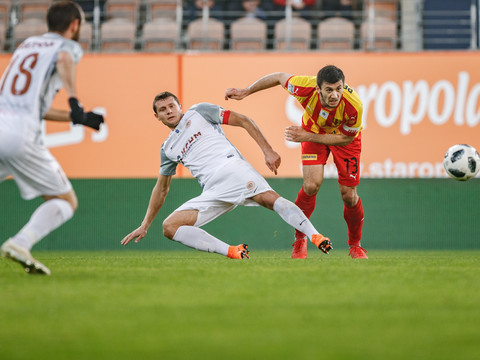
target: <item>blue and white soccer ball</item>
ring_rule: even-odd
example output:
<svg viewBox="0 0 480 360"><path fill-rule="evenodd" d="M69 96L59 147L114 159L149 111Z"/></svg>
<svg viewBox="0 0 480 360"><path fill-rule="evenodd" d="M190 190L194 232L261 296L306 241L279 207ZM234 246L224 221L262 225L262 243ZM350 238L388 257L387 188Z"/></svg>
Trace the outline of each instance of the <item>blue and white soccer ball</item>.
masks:
<svg viewBox="0 0 480 360"><path fill-rule="evenodd" d="M453 179L461 181L465 181L475 177L480 169L480 156L475 148L466 144L458 144L449 148L446 153L443 162L446 173Z"/></svg>

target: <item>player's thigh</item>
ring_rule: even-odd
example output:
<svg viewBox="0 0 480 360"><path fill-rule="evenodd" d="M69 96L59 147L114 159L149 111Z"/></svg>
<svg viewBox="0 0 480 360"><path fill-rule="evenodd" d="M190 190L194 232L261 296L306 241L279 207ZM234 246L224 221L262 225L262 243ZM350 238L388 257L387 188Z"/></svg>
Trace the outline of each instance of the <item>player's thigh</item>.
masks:
<svg viewBox="0 0 480 360"><path fill-rule="evenodd" d="M19 188L21 194L24 199L32 199L39 196L56 196L68 194L72 191L72 186L59 163L43 145L27 143L23 152L20 155L2 159L8 166Z"/></svg>
<svg viewBox="0 0 480 360"><path fill-rule="evenodd" d="M237 205L219 200L214 197L214 194L206 193L202 193L201 195L186 202L176 209L174 213L184 211L197 211L196 221L190 225L200 227L212 221L222 215L234 209Z"/></svg>
<svg viewBox="0 0 480 360"><path fill-rule="evenodd" d="M334 161L337 168L339 184L349 187L354 187L358 185L360 180L360 166L361 144L360 138L356 138L354 141L347 145L343 146L336 146L331 148Z"/></svg>
<svg viewBox="0 0 480 360"><path fill-rule="evenodd" d="M303 171L303 187L305 192L309 195L313 195L317 193L323 181L324 175L324 164L318 165L304 165L302 169Z"/></svg>

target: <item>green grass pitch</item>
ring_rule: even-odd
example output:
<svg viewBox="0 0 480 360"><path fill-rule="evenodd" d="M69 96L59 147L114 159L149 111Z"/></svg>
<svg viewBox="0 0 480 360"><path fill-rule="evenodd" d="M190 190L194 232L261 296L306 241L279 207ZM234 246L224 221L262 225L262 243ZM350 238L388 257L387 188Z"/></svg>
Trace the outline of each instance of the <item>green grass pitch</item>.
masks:
<svg viewBox="0 0 480 360"><path fill-rule="evenodd" d="M237 261L193 250L157 252L136 251L100 252L34 252L52 271L51 277L31 276L23 273L19 265L4 259L0 260L0 359L72 360L79 359L332 359L403 360L407 359L464 360L480 358L480 251L369 251L369 260L351 260L345 250L334 250L327 256L309 247L309 258L305 260L291 260L287 251L252 251L250 261Z"/></svg>

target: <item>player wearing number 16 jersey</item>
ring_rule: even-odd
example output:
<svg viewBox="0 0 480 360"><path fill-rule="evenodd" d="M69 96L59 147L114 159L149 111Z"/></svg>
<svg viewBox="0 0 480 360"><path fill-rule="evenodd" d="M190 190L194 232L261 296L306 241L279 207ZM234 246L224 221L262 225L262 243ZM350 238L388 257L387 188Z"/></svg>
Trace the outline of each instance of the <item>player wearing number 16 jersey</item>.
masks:
<svg viewBox="0 0 480 360"><path fill-rule="evenodd" d="M364 214L361 200L357 193L357 188L360 178L360 164L362 117L362 104L357 93L345 83L345 77L341 69L331 64L322 68L316 76L295 76L285 73L275 73L264 76L245 89L233 88L226 89L225 98L240 100L255 92L279 85L284 87L290 95L294 96L304 109L301 126L291 126L286 129L285 136L288 141L301 142L303 172L304 182L295 202L309 218L315 209L316 195L322 183L324 174L324 166L331 152L337 169L340 192L344 203L344 216L348 229L350 252L351 258L367 258L366 252L360 245ZM307 242L303 233L296 231L292 258L307 258Z"/></svg>
<svg viewBox="0 0 480 360"><path fill-rule="evenodd" d="M77 99L75 77L75 66L81 60L82 52L78 42L83 13L79 5L71 1L59 1L53 3L47 13L48 33L26 39L15 51L0 81L0 182L8 176L12 175L20 191L22 197L27 200L40 196L46 201L35 210L26 225L14 236L2 244L1 249L2 256L9 258L21 264L28 273L49 275L51 270L30 255L31 248L49 233L70 219L77 207L77 199L71 184L59 164L44 145L41 136L41 120L65 121L83 125L98 130L103 120L103 116L90 112L85 112ZM49 108L54 98L63 85L69 98L70 111Z"/></svg>

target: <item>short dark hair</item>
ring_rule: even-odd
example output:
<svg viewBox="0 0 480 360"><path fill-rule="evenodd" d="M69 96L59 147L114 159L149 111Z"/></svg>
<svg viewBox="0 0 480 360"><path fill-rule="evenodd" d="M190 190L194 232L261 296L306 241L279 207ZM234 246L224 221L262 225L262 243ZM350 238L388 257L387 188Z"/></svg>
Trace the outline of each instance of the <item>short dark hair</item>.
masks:
<svg viewBox="0 0 480 360"><path fill-rule="evenodd" d="M167 98L172 97L180 106L180 102L176 95L173 94L173 93L166 91L164 91L155 96L153 103L153 109L156 115L157 113L157 111L155 105L157 101L166 99Z"/></svg>
<svg viewBox="0 0 480 360"><path fill-rule="evenodd" d="M341 80L344 84L345 82L345 77L343 71L339 68L333 65L328 65L319 70L319 71L317 75L317 84L320 89L323 82L326 82L332 84L333 84Z"/></svg>
<svg viewBox="0 0 480 360"><path fill-rule="evenodd" d="M76 3L72 1L67 1L63 0L54 2L49 8L47 14L47 19L48 31L53 32L64 33L68 28L72 22L77 19L81 22L82 20L82 10L80 6Z"/></svg>

